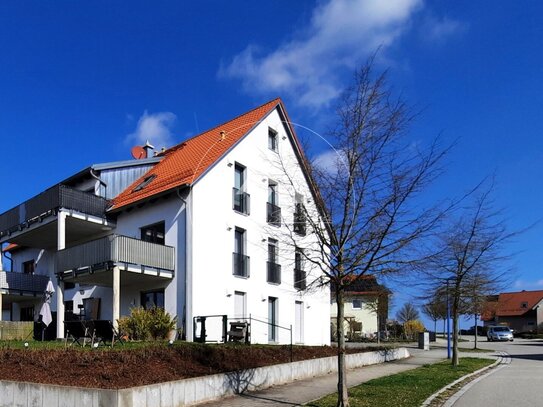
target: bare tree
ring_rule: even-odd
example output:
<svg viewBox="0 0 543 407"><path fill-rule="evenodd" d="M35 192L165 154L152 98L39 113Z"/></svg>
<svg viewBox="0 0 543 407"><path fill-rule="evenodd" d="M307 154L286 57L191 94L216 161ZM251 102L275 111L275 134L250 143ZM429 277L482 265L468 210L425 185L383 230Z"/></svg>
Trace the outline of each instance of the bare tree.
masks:
<svg viewBox="0 0 543 407"><path fill-rule="evenodd" d="M519 232L509 232L501 218L501 212L493 209L491 197L492 187L481 193L472 194L472 203L463 208L451 222L445 231L438 236L439 253L428 263L432 271L433 291L444 290L448 295L453 323L453 346L452 365L457 366L459 362L458 353L458 325L460 315L470 312L469 307L470 301L481 298L498 291L507 279L509 270L503 270L510 256L506 251L506 244Z"/></svg>
<svg viewBox="0 0 543 407"><path fill-rule="evenodd" d="M422 306L422 312L431 319L434 323L434 332L437 332L437 320L444 320L446 317L446 307L447 309L446 299L442 296L437 294Z"/></svg>
<svg viewBox="0 0 543 407"><path fill-rule="evenodd" d="M396 318L402 323L406 323L404 322L418 320L420 315L418 311L415 306L411 303L405 303L398 311L396 315Z"/></svg>
<svg viewBox="0 0 543 407"><path fill-rule="evenodd" d="M374 75L371 60L355 72L353 84L342 95L337 111L337 125L327 138L333 148L330 152L333 159L324 164L322 159L309 162L302 159L302 164L316 187L314 193L319 211L313 210L313 205L297 205L294 223L287 224L292 244L300 247L299 233L302 229L307 238L316 237L317 245L303 247L304 261L311 267L318 269L320 277L308 282L308 288L331 284L335 286L334 295L337 306L338 370L338 406L349 406L346 379L344 316L344 300L347 287L366 275L385 276L397 274L412 268L426 255L420 242L428 239L443 216L443 210L439 204L423 205L419 199L421 192L442 173L441 162L447 150L440 147L436 141L423 148L417 140L408 138L408 129L413 117L403 100L394 98L386 82L386 74ZM281 162L284 174L288 174L291 163ZM296 190L295 180L290 180Z"/></svg>

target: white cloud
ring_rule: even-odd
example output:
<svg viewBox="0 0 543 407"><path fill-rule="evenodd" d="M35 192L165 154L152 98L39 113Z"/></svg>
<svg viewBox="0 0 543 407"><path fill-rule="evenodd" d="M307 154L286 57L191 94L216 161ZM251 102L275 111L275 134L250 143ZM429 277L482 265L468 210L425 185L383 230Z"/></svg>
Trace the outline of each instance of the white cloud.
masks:
<svg viewBox="0 0 543 407"><path fill-rule="evenodd" d="M243 80L244 89L261 93L288 94L295 95L300 104L311 107L323 107L339 94L341 87L338 74L346 69L354 69L359 62L380 47L385 47L393 43L409 25L411 18L421 5L423 0L329 0L315 8L308 26L297 34L296 38L279 46L276 50L264 56L256 46L250 46L234 57L230 64L220 67L219 76Z"/></svg>
<svg viewBox="0 0 543 407"><path fill-rule="evenodd" d="M346 157L343 151L339 151L331 149L323 152L315 157L312 161L312 165L319 170L325 172L329 174L336 174L338 170L342 170L348 171L348 166L347 162Z"/></svg>
<svg viewBox="0 0 543 407"><path fill-rule="evenodd" d="M462 22L450 19L446 17L440 19L432 16L428 16L423 24L422 24L420 32L422 38L429 42L441 42L452 36L461 34L468 28L467 24Z"/></svg>
<svg viewBox="0 0 543 407"><path fill-rule="evenodd" d="M174 143L173 136L171 129L176 120L176 115L170 112L148 113L146 110L138 120L135 131L126 137L126 141L132 143L136 143L142 146L148 139L158 152L163 147L171 147Z"/></svg>

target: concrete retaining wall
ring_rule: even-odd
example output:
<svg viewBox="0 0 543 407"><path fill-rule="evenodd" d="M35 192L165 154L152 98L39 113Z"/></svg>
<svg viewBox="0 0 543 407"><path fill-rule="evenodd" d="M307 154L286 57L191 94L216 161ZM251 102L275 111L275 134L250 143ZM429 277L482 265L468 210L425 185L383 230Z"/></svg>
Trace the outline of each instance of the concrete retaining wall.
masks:
<svg viewBox="0 0 543 407"><path fill-rule="evenodd" d="M62 407L66 406L93 407L173 407L195 404L220 398L247 390L255 390L337 371L337 357L329 357L240 371L125 389L115 390L91 389L20 382L0 381L0 407L20 406L25 407ZM348 369L410 357L406 347L392 350L347 355L346 362Z"/></svg>

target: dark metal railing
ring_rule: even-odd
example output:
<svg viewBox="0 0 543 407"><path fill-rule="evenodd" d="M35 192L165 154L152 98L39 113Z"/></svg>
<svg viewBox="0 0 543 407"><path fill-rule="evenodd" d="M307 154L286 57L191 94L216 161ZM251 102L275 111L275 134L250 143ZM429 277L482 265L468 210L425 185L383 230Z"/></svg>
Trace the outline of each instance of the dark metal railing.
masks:
<svg viewBox="0 0 543 407"><path fill-rule="evenodd" d="M249 277L250 273L250 257L239 253L233 252L233 274L236 276L245 277Z"/></svg>
<svg viewBox="0 0 543 407"><path fill-rule="evenodd" d="M29 274L17 272L10 272L0 271L0 288L11 291L19 292L38 293L43 293L45 290L50 277L43 275Z"/></svg>
<svg viewBox="0 0 543 407"><path fill-rule="evenodd" d="M306 281L306 272L303 270L294 268L294 285L295 289L300 290L305 290L307 286Z"/></svg>
<svg viewBox="0 0 543 407"><path fill-rule="evenodd" d="M76 211L95 216L104 217L106 211L110 205L110 202L104 198L93 194L68 187L64 185L58 184L44 191L36 196L9 210L0 215L0 238L21 228L26 224L37 221L52 214L60 208Z"/></svg>
<svg viewBox="0 0 543 407"><path fill-rule="evenodd" d="M281 283L281 265L273 262L268 261L267 264L267 281L268 283L279 284Z"/></svg>
<svg viewBox="0 0 543 407"><path fill-rule="evenodd" d="M237 188L233 188L233 209L238 212L245 214L250 214L250 196L247 192L242 192Z"/></svg>
<svg viewBox="0 0 543 407"><path fill-rule="evenodd" d="M304 209L302 205L303 204L296 204L296 210L295 208L294 216L293 231L298 234L304 236L306 235L306 219Z"/></svg>
<svg viewBox="0 0 543 407"><path fill-rule="evenodd" d="M94 266L111 262L116 263L124 263L144 266L163 270L174 271L175 267L174 265L175 251L173 247L148 242L121 235L109 235L109 236L91 241L69 248L62 250L57 253L57 271L61 272Z"/></svg>
<svg viewBox="0 0 543 407"><path fill-rule="evenodd" d="M267 202L267 222L275 226L281 226L281 208L274 204Z"/></svg>

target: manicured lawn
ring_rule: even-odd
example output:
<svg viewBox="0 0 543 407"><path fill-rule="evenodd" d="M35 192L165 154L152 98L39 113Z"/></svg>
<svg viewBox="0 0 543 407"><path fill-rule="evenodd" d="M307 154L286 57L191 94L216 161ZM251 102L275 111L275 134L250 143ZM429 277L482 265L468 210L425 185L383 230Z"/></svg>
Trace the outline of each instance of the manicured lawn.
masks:
<svg viewBox="0 0 543 407"><path fill-rule="evenodd" d="M370 381L349 389L350 402L352 407L373 407L377 406L406 407L418 407L432 394L461 377L493 363L494 360L474 358L462 358L459 366L456 370L451 366L449 361L424 366L416 369ZM336 405L337 397L333 394L308 405L312 406L327 407Z"/></svg>

